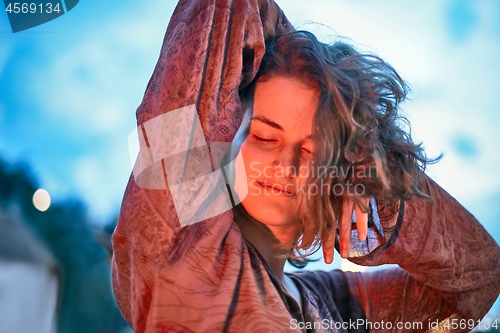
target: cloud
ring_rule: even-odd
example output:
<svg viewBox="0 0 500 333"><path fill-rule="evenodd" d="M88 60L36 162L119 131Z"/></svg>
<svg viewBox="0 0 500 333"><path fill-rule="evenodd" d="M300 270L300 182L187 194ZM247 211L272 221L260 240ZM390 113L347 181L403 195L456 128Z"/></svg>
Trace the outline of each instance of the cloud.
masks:
<svg viewBox="0 0 500 333"><path fill-rule="evenodd" d="M34 86L34 94L48 115L83 133L104 133L114 131L124 125L124 117L130 114L135 99L127 93L127 83L133 82L129 76L129 72L122 72L115 59L119 57L121 52L126 51L106 39L110 37L102 37L95 40L89 39L59 55L45 70L35 73Z"/></svg>
<svg viewBox="0 0 500 333"><path fill-rule="evenodd" d="M470 201L464 202L464 206L468 208L473 214L487 229L497 242L500 242L500 225L497 223L500 219L500 191L490 195L474 199Z"/></svg>
<svg viewBox="0 0 500 333"><path fill-rule="evenodd" d="M105 161L100 160L94 156L87 156L79 159L73 169L76 182L76 187L78 191L82 195L85 202L91 203L92 207L91 215L100 219L106 218L109 213L116 209L116 199L113 195L113 190L109 183L109 178L110 174L106 172L104 167Z"/></svg>
<svg viewBox="0 0 500 333"><path fill-rule="evenodd" d="M101 221L105 222L112 217L118 212L125 188L132 169L128 155L127 138L126 136L117 135L116 137L110 138L98 149L89 152L68 164L72 171L72 179L74 191L80 195L90 206L90 212L95 221Z"/></svg>
<svg viewBox="0 0 500 333"><path fill-rule="evenodd" d="M163 15L161 24L159 20L160 16L151 15L151 11L171 6L139 6L149 11L133 9L127 15L108 21L98 27L89 27L89 33L82 35L80 40L71 43L71 47L63 48L59 47L55 48L46 47L48 63L42 67L30 68L26 74L32 83L33 93L46 114L58 119L79 132L98 134L108 133L119 130L130 123L124 119L133 118L135 109L142 99L142 94L154 67L160 48L167 19ZM157 20L149 20L154 16Z"/></svg>
<svg viewBox="0 0 500 333"><path fill-rule="evenodd" d="M2 41L2 46L0 49L0 77L1 77L7 63L9 59L13 52L13 48L11 44L7 41Z"/></svg>

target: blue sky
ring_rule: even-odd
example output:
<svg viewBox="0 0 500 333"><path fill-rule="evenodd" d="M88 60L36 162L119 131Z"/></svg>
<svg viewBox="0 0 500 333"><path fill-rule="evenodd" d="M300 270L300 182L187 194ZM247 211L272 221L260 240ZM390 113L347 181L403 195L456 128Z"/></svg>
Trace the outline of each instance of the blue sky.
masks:
<svg viewBox="0 0 500 333"><path fill-rule="evenodd" d="M24 161L30 164L42 187L56 200L78 196L87 203L92 216L103 222L117 213L131 168L128 155L127 138L135 126L135 113L157 60L164 33L175 2L154 0L109 2L93 0L82 0L73 10L55 20L24 32L12 34L5 12L0 12L0 156L12 162ZM428 169L428 173L472 212L500 243L500 150L498 146L500 139L500 2L496 0L434 0L430 1L362 0L313 0L303 1L277 0L294 25L315 32L325 40L331 41L338 35L347 37L360 49L378 54L396 68L413 89L403 108L411 123L415 139L423 142L430 156L444 155L442 161Z"/></svg>

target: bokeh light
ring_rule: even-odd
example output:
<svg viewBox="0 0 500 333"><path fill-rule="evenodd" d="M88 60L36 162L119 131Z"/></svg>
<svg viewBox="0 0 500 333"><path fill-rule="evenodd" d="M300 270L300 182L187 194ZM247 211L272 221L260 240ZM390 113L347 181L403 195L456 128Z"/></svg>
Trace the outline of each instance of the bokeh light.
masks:
<svg viewBox="0 0 500 333"><path fill-rule="evenodd" d="M51 202L51 199L49 193L44 189L39 189L34 193L33 198L33 203L35 207L36 208L40 211L43 212L47 210L50 206Z"/></svg>

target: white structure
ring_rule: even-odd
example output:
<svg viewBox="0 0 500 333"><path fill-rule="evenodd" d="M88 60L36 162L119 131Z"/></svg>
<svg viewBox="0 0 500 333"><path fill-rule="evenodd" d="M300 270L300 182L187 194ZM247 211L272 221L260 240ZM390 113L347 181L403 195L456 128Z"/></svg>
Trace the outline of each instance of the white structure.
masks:
<svg viewBox="0 0 500 333"><path fill-rule="evenodd" d="M11 218L12 214L8 214L0 209L0 333L25 332L56 333L56 314L61 276L59 266L45 247L34 235L28 227L17 218Z"/></svg>

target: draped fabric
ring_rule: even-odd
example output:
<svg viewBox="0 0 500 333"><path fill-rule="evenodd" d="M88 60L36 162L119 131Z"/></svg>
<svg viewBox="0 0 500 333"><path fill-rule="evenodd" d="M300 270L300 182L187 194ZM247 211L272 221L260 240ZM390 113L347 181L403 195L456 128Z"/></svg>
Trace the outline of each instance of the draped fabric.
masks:
<svg viewBox="0 0 500 333"><path fill-rule="evenodd" d="M415 319L425 321L448 318L480 318L488 310L500 290L500 248L471 215L430 179L424 178L424 188L435 201L415 199L405 203L399 212L393 206L379 207L380 222L388 216L399 213L397 226L384 230L383 244L368 255L351 259L366 266L397 262L402 268L367 274L354 274L337 271L296 273L289 275L298 286L303 300L302 311L282 286L253 246L244 240L230 210L211 215L202 221L184 223L179 217L173 189L179 181L173 174L181 174L184 179L194 180L217 171L221 158L213 143L231 142L242 119L238 90L253 79L265 50L265 39L293 29L277 5L272 0L210 0L200 1L180 0L168 26L158 62L137 112L138 135L141 147L134 171L127 186L117 227L113 236L113 287L120 311L136 332L301 332L300 328L292 322L320 323L324 320L338 322L361 319L394 321ZM181 154L183 163L172 166L168 158L152 158L162 150L156 147L158 141L169 142L180 138L184 129L162 115L172 115L179 110L191 110L203 134L195 139L203 143L189 154ZM317 325L310 332L328 332L367 331L365 326L354 329ZM154 131L150 121L161 118L168 131Z"/></svg>

